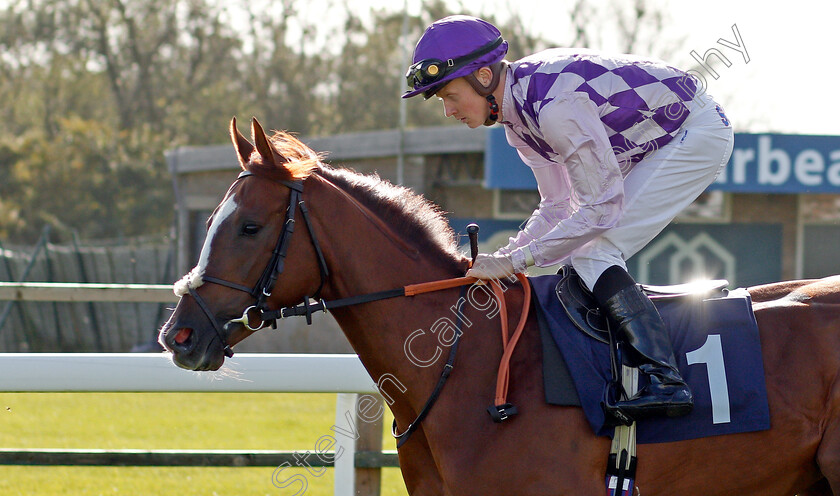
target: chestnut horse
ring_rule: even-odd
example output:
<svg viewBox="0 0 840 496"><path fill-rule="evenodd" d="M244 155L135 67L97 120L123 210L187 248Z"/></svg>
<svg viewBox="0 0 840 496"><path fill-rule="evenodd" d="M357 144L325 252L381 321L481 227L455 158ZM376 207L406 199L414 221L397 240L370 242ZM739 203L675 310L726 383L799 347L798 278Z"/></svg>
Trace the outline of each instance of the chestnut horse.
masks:
<svg viewBox="0 0 840 496"><path fill-rule="evenodd" d="M315 295L327 302L399 288L411 284L464 276L469 261L458 252L454 235L440 211L416 194L373 177L326 166L312 150L284 132L268 137L256 121L252 121L253 145L239 133L231 121L231 137L243 170L209 220L208 233L198 265L175 286L182 298L159 336L178 366L193 370L218 370L229 348L265 324L254 304L268 310L293 306ZM787 282L749 288L760 332L771 421L770 430L639 446L636 486L643 495L840 495L840 276L817 280ZM455 367L432 408L399 451L400 467L410 495L481 495L485 496L604 495L604 477L611 440L595 436L581 409L544 404L540 337L533 311L510 362L510 401L519 407L519 415L502 423L492 423L485 409L493 402L498 366L502 353L499 316L478 305L462 306L463 327ZM345 306L330 310L373 379L379 382L401 433L415 420L439 382L454 332L435 327L442 317L452 317L460 289L452 288L410 297L395 297ZM521 284L512 284L504 291L509 309L519 309L525 296ZM519 319L518 311L508 311L511 326Z"/></svg>

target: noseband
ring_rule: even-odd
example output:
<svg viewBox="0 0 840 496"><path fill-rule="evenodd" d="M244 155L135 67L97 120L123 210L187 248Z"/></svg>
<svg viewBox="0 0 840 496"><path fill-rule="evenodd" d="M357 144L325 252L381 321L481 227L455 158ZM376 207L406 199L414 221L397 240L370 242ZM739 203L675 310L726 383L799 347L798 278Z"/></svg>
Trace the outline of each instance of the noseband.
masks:
<svg viewBox="0 0 840 496"><path fill-rule="evenodd" d="M233 357L233 352L225 337L225 332L231 324L238 323L253 331L259 330L269 323L276 327L276 320L262 317L268 312L267 301L274 289L277 279L284 269L287 250L294 230L296 209L300 208L302 217L309 232L319 266L320 276L320 283L312 298L317 300L329 274L325 260L311 223L308 210L302 197L303 189L302 179L297 181L281 181L279 182L290 189L290 197L283 228L275 245L271 258L258 281L253 288L214 277L204 276L202 281L212 283L248 293L255 299L255 303L244 310L240 318L228 321L222 329L207 304L194 288L189 287L189 293L196 301L212 325L224 348L225 357ZM237 176L237 181L253 175L250 171L243 171ZM311 314L307 314L307 321L311 324ZM305 296L304 303L309 302L310 296Z"/></svg>

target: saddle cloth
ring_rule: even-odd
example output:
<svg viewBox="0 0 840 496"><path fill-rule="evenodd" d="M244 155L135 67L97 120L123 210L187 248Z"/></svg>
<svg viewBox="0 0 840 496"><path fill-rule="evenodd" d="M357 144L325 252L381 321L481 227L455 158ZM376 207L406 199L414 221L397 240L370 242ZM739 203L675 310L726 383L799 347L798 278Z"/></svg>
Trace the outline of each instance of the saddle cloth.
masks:
<svg viewBox="0 0 840 496"><path fill-rule="evenodd" d="M654 300L669 331L679 369L694 394L695 406L688 416L676 418L651 418L637 422L637 439L639 443L658 443L769 429L770 423L759 335L747 290L735 290L722 297L706 299L679 298ZM612 436L614 428L606 425L601 403L607 382L611 380L609 346L581 332L569 319L555 291L561 276L550 275L529 278L543 334L544 358L551 363L543 367L557 373L546 376L546 399L551 404L574 405L577 399L596 435ZM573 391L565 384L569 379L574 385ZM640 389L647 383L640 377Z"/></svg>

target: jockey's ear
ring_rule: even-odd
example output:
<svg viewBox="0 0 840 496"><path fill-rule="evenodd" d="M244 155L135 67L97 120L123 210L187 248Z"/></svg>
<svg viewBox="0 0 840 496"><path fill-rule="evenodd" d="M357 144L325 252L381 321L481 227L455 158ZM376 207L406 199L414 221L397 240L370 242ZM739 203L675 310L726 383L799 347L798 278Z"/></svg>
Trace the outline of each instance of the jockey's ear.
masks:
<svg viewBox="0 0 840 496"><path fill-rule="evenodd" d="M493 71L489 66L485 66L478 69L474 74L476 78L481 84L483 86L488 87L493 79Z"/></svg>
<svg viewBox="0 0 840 496"><path fill-rule="evenodd" d="M261 126L255 117L252 117L252 136L258 152L262 158L264 166L275 167L274 150Z"/></svg>
<svg viewBox="0 0 840 496"><path fill-rule="evenodd" d="M241 166L244 170L246 165L250 160L250 157L255 147L239 132L236 123L236 119L234 116L230 123L230 134L232 142L237 154Z"/></svg>

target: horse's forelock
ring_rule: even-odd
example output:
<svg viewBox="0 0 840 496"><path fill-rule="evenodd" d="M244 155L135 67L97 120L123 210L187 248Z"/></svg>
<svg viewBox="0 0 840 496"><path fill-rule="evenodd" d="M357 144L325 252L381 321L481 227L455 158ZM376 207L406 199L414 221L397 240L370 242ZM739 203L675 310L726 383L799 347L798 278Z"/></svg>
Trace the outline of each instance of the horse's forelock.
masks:
<svg viewBox="0 0 840 496"><path fill-rule="evenodd" d="M244 165L245 169L257 175L265 176L277 180L299 180L308 177L321 163L321 156L302 142L289 133L277 131L269 140L275 154L274 160L275 164L266 164L259 153L252 153L250 161Z"/></svg>

